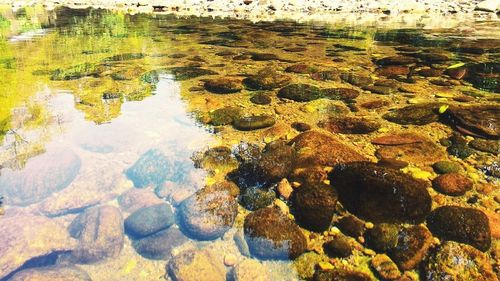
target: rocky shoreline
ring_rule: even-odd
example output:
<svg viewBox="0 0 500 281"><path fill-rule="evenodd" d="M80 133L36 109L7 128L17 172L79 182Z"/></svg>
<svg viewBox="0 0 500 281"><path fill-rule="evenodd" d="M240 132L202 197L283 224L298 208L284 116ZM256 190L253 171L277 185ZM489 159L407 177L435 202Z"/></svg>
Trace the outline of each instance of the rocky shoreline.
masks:
<svg viewBox="0 0 500 281"><path fill-rule="evenodd" d="M477 20L498 20L498 13L500 9L500 2L496 0L477 0L469 1L447 0L434 1L430 0L374 1L347 0L337 1L324 1L320 0L310 1L249 0L233 0L229 1L219 0L206 1L202 0L178 1L146 0L127 1L121 0L64 0L58 1L22 0L18 1L2 0L0 4L10 5L15 8L19 8L27 6L42 5L48 9L53 9L59 6L64 6L76 9L99 8L114 10L130 13L152 13L175 14L181 16L202 16L244 19L255 21L290 20L301 21L316 21L336 23L376 24L383 25L395 23L413 26L446 27L455 26L463 22L469 22Z"/></svg>

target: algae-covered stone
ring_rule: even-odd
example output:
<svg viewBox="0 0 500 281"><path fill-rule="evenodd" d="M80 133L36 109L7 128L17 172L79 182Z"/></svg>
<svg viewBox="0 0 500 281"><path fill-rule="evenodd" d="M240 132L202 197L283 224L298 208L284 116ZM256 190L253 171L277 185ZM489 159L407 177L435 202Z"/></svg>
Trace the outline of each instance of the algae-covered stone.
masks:
<svg viewBox="0 0 500 281"><path fill-rule="evenodd" d="M234 93L238 92L242 90L242 85L240 80L233 79L227 78L220 78L216 79L210 79L206 81L205 82L204 86L206 90L213 93L222 94L227 94Z"/></svg>
<svg viewBox="0 0 500 281"><path fill-rule="evenodd" d="M238 119L242 116L242 111L239 107L229 106L225 106L227 107L220 108L213 111L209 113L210 120L210 124L216 126L227 125Z"/></svg>
<svg viewBox="0 0 500 281"><path fill-rule="evenodd" d="M495 105L487 105L485 106L453 107L449 108L447 111L448 116L452 121L461 131L471 135L479 136L491 139L500 139L500 107Z"/></svg>
<svg viewBox="0 0 500 281"><path fill-rule="evenodd" d="M432 166L435 172L440 174L453 173L457 173L463 170L459 163L452 161L439 161L435 163Z"/></svg>
<svg viewBox="0 0 500 281"><path fill-rule="evenodd" d="M492 268L490 261L487 256L473 247L467 245L454 242L444 242L437 250L432 253L423 268L424 272L423 276L425 281L446 280L467 281L471 280L482 281L498 281L498 279Z"/></svg>
<svg viewBox="0 0 500 281"><path fill-rule="evenodd" d="M432 201L424 183L400 171L388 168L380 167L373 163L365 162L354 162L340 165L330 174L330 179L331 183L337 190L339 194L339 200L350 212L362 218L375 222L422 222L430 211Z"/></svg>
<svg viewBox="0 0 500 281"><path fill-rule="evenodd" d="M341 235L337 235L331 240L323 244L323 248L326 254L332 257L338 257L343 258L347 257L351 255L353 251L353 247L350 242L346 237Z"/></svg>
<svg viewBox="0 0 500 281"><path fill-rule="evenodd" d="M212 240L222 236L225 232L231 228L237 215L238 205L235 198L226 190L219 190L215 191L208 188L203 188L184 201L182 203L178 210L179 223L184 233L197 239L204 240Z"/></svg>
<svg viewBox="0 0 500 281"><path fill-rule="evenodd" d="M370 248L372 248L379 252L386 252L391 249L395 248L398 242L398 236L400 227L395 224L382 223L376 225L371 229L366 232L366 240Z"/></svg>
<svg viewBox="0 0 500 281"><path fill-rule="evenodd" d="M371 77L357 74L353 73L346 73L341 73L340 77L342 80L356 86L361 87L369 85L373 83L373 79Z"/></svg>
<svg viewBox="0 0 500 281"><path fill-rule="evenodd" d="M482 251L485 251L489 249L491 242L491 235L488 217L480 210L472 208L467 208L456 206L445 206L434 209L427 219L427 224L432 233L441 239L454 241L471 245Z"/></svg>
<svg viewBox="0 0 500 281"><path fill-rule="evenodd" d="M243 82L248 88L256 90L270 90L282 87L290 83L291 79L289 76L281 74L272 68L267 67L261 70L255 75L249 77L244 79Z"/></svg>
<svg viewBox="0 0 500 281"><path fill-rule="evenodd" d="M157 149L151 149L142 155L126 172L127 177L134 182L135 187L139 188L143 188L151 185L155 186L160 184L167 180L170 173L172 163L170 161L162 152Z"/></svg>
<svg viewBox="0 0 500 281"><path fill-rule="evenodd" d="M168 71L174 75L176 80L181 81L187 80L195 78L202 76L213 75L217 75L218 73L214 71L202 68L196 67L187 66L185 67L176 67L168 69Z"/></svg>
<svg viewBox="0 0 500 281"><path fill-rule="evenodd" d="M305 102L315 100L320 98L324 96L324 91L319 88L315 86L308 84L291 84L279 90L278 97L292 100L300 102Z"/></svg>
<svg viewBox="0 0 500 281"><path fill-rule="evenodd" d="M410 270L416 268L424 258L432 244L433 238L431 233L424 225L415 225L401 230L398 235L398 241L396 246L389 251L389 255L402 270Z"/></svg>
<svg viewBox="0 0 500 281"><path fill-rule="evenodd" d="M270 127L274 125L275 124L275 120L273 117L265 115L260 115L256 116L252 116L242 117L235 120L234 119L233 126L237 129L243 131L248 131L260 129Z"/></svg>
<svg viewBox="0 0 500 281"><path fill-rule="evenodd" d="M407 106L390 112L383 115L383 118L387 120L398 124L405 125L425 125L439 120L439 116L438 111L439 105L432 103L430 104L419 104Z"/></svg>
<svg viewBox="0 0 500 281"><path fill-rule="evenodd" d="M283 214L280 210L271 207L258 210L250 214L245 218L244 227L245 238L252 254L257 257L265 259L294 259L304 252L307 245L306 238L298 226L290 219Z"/></svg>
<svg viewBox="0 0 500 281"><path fill-rule="evenodd" d="M298 223L305 228L318 232L326 230L330 227L335 208L337 201L337 195L335 191L331 186L321 183L314 185L303 185L294 192L293 197L293 204L295 211L295 216Z"/></svg>
<svg viewBox="0 0 500 281"><path fill-rule="evenodd" d="M241 199L241 205L249 210L255 210L264 208L271 205L276 198L276 194L274 190L256 187L248 187L242 192Z"/></svg>
<svg viewBox="0 0 500 281"><path fill-rule="evenodd" d="M318 254L314 252L306 252L295 259L293 265L296 270L299 277L303 279L307 280L313 277L315 270L316 265L320 262L328 262L328 257Z"/></svg>
<svg viewBox="0 0 500 281"><path fill-rule="evenodd" d="M380 124L375 121L357 117L332 117L320 123L320 126L333 133L352 134L365 134L373 132L380 128Z"/></svg>

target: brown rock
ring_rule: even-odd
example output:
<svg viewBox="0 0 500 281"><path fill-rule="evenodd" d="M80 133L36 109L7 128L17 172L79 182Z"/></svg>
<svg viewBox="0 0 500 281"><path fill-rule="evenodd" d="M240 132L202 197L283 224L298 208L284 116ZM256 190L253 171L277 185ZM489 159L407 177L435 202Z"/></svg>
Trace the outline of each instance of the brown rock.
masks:
<svg viewBox="0 0 500 281"><path fill-rule="evenodd" d="M307 245L306 238L298 226L278 209L270 207L257 210L250 214L245 218L244 227L245 239L249 247L251 253L255 256L266 259L293 259L297 257L301 254L306 251Z"/></svg>
<svg viewBox="0 0 500 281"><path fill-rule="evenodd" d="M303 133L302 133L296 137L290 142L295 148L297 152L296 167L305 167L313 165L330 166L332 167L340 163L365 160L366 158L348 146L336 140L332 135L323 133L316 131L308 131Z"/></svg>
<svg viewBox="0 0 500 281"><path fill-rule="evenodd" d="M401 273L398 268L396 264L390 259L390 257L384 254L378 254L371 259L371 265L374 270L378 273L381 278L388 280L393 280L398 278L401 277Z"/></svg>
<svg viewBox="0 0 500 281"><path fill-rule="evenodd" d="M400 231L397 246L389 251L389 255L398 265L403 270L410 270L416 268L426 255L432 243L433 239L431 232L423 225L415 225Z"/></svg>
<svg viewBox="0 0 500 281"><path fill-rule="evenodd" d="M373 132L380 128L380 124L377 122L363 118L355 117L333 117L320 123L319 125L329 131L333 133L352 134L365 134Z"/></svg>
<svg viewBox="0 0 500 281"><path fill-rule="evenodd" d="M471 180L464 176L458 173L448 173L439 176L433 180L433 187L438 191L445 194L453 196L459 196L463 195L472 188L473 184Z"/></svg>
<svg viewBox="0 0 500 281"><path fill-rule="evenodd" d="M377 75L382 76L388 77L401 75L406 76L410 71L409 67L405 66L387 66L383 67L377 68L376 73Z"/></svg>
<svg viewBox="0 0 500 281"><path fill-rule="evenodd" d="M383 146L376 150L376 156L380 158L394 159L414 164L430 165L446 158L446 155L442 147L438 145L431 141L425 140L426 141L417 142L409 144L395 145L391 146Z"/></svg>
<svg viewBox="0 0 500 281"><path fill-rule="evenodd" d="M405 133L407 134L386 135L382 136L372 139L372 144L381 145L397 145L410 144L422 142L425 140L423 138L417 135L409 133Z"/></svg>

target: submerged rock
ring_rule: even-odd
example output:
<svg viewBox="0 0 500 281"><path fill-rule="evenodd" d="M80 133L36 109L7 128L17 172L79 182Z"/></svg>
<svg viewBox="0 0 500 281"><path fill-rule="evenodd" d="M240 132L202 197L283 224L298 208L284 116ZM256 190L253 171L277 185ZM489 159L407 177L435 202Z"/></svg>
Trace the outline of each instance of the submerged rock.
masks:
<svg viewBox="0 0 500 281"><path fill-rule="evenodd" d="M309 73L315 73L317 70L313 67L310 66L306 64L302 64L295 64L290 66L285 69L285 72L296 73L304 74Z"/></svg>
<svg viewBox="0 0 500 281"><path fill-rule="evenodd" d="M342 163L367 160L366 158L348 146L335 139L332 135L323 133L316 131L308 131L300 134L291 140L290 144L294 146L297 152L297 157L295 163L295 167L307 167L317 165L334 167L333 166Z"/></svg>
<svg viewBox="0 0 500 281"><path fill-rule="evenodd" d="M447 113L452 122L463 132L476 136L493 139L500 139L500 106L488 105L486 106L460 107L452 107L447 110Z"/></svg>
<svg viewBox="0 0 500 281"><path fill-rule="evenodd" d="M64 252L71 251L76 246L76 241L70 237L67 231L57 223L47 217L28 214L20 214L10 215L1 216L0 229L1 236L0 251L0 279L4 278L30 260L51 255L57 255Z"/></svg>
<svg viewBox="0 0 500 281"><path fill-rule="evenodd" d="M174 280L185 281L195 281L199 280L214 281L226 281L226 271L223 263L215 254L207 250L186 250L172 258L167 265L167 271Z"/></svg>
<svg viewBox="0 0 500 281"><path fill-rule="evenodd" d="M14 170L3 168L0 179L0 194L5 197L5 203L10 204L23 206L38 202L48 197L54 193L65 189L75 179L79 172L81 167L81 160L74 152L67 148L62 148L54 150L50 150L46 153L30 159L22 170Z"/></svg>
<svg viewBox="0 0 500 281"><path fill-rule="evenodd" d="M115 55L104 59L103 61L106 62L114 62L131 60L140 59L144 58L146 56L142 53L123 53L121 54Z"/></svg>
<svg viewBox="0 0 500 281"><path fill-rule="evenodd" d="M327 270L318 268L315 273L313 277L313 281L371 281L372 277L366 273L360 271L344 269L337 269Z"/></svg>
<svg viewBox="0 0 500 281"><path fill-rule="evenodd" d="M176 67L168 69L168 72L172 73L177 81L182 81L202 76L211 75L217 75L218 73L214 71L197 67L185 66L187 67Z"/></svg>
<svg viewBox="0 0 500 281"><path fill-rule="evenodd" d="M183 231L188 235L201 240L213 240L223 235L226 231L230 229L233 224L237 214L238 206L236 199L227 191L223 190L214 191L205 187L184 201L182 203L178 210L179 222Z"/></svg>
<svg viewBox="0 0 500 281"><path fill-rule="evenodd" d="M162 230L151 235L138 240L133 240L132 245L137 252L142 256L149 259L160 260L165 260L169 259L172 255L172 250L177 247L185 243L190 240L177 228L175 227L170 227L170 228Z"/></svg>
<svg viewBox="0 0 500 281"><path fill-rule="evenodd" d="M432 233L441 239L454 241L471 245L482 251L485 251L489 249L491 242L491 235L488 217L481 211L477 209L454 206L444 206L436 209L431 213L427 219L427 224Z"/></svg>
<svg viewBox="0 0 500 281"><path fill-rule="evenodd" d="M272 101L271 97L269 95L261 93L260 93L251 97L250 100L252 103L260 105L267 105L271 103Z"/></svg>
<svg viewBox="0 0 500 281"><path fill-rule="evenodd" d="M396 224L382 223L376 225L371 229L366 232L366 240L369 247L379 252L386 252L396 247L398 243L400 226Z"/></svg>
<svg viewBox="0 0 500 281"><path fill-rule="evenodd" d="M267 144L259 160L256 164L257 168L257 173L266 179L272 182L277 182L283 178L287 177L290 173L292 171L295 158L295 152L294 148L288 145L282 141L277 141Z"/></svg>
<svg viewBox="0 0 500 281"><path fill-rule="evenodd" d="M127 177L134 182L135 187L142 188L152 185L155 186L160 184L166 181L171 165L169 160L162 152L157 149L151 149L146 152L135 162L133 166L129 168L126 172Z"/></svg>
<svg viewBox="0 0 500 281"><path fill-rule="evenodd" d="M333 133L350 134L365 134L373 132L380 128L380 124L377 122L369 120L364 118L356 117L334 117L320 123L320 126Z"/></svg>
<svg viewBox="0 0 500 281"><path fill-rule="evenodd" d="M401 277L401 273L399 269L395 263L391 260L391 258L384 254L378 254L371 259L370 263L373 269L377 272L379 276L385 280L396 280Z"/></svg>
<svg viewBox="0 0 500 281"><path fill-rule="evenodd" d="M373 83L373 79L370 77L352 73L342 73L340 76L340 78L344 81L356 86L360 87L367 86Z"/></svg>
<svg viewBox="0 0 500 281"><path fill-rule="evenodd" d="M278 73L277 71L271 68L265 68L260 70L257 74L244 79L243 82L248 88L258 90L270 90L282 87L290 83L291 79L289 76Z"/></svg>
<svg viewBox="0 0 500 281"><path fill-rule="evenodd" d="M419 61L418 60L418 59L413 57L407 56L403 56L399 55L397 56L392 56L383 58L376 61L376 64L384 66L389 65L406 65L413 64Z"/></svg>
<svg viewBox="0 0 500 281"><path fill-rule="evenodd" d="M444 150L438 145L431 141L421 137L419 142L397 145L386 145L379 147L376 151L376 156L382 159L393 159L410 163L421 165L429 165L436 162L446 158L446 154Z"/></svg>
<svg viewBox="0 0 500 281"><path fill-rule="evenodd" d="M206 90L213 93L222 94L227 94L234 93L238 92L242 90L242 86L241 81L235 79L225 78L219 78L217 79L212 79L205 81L204 86Z"/></svg>
<svg viewBox="0 0 500 281"><path fill-rule="evenodd" d="M85 264L92 263L108 258L118 257L123 247L124 237L123 219L119 209L111 206L101 206L88 209L74 219L68 229L69 232L72 237L78 239L78 246L71 254L71 260L76 262Z"/></svg>
<svg viewBox="0 0 500 281"><path fill-rule="evenodd" d="M273 208L263 208L250 214L245 218L244 227L245 238L252 254L257 257L265 259L293 259L297 257L305 251L307 246L306 238L298 226L290 219L283 214L280 210Z"/></svg>
<svg viewBox="0 0 500 281"><path fill-rule="evenodd" d="M446 173L446 174L439 176L433 180L433 187L438 191L445 194L453 196L459 196L463 195L472 188L473 184L471 180L464 176L460 174L456 173Z"/></svg>
<svg viewBox="0 0 500 281"><path fill-rule="evenodd" d="M16 273L13 277L8 280L13 281L92 281L89 275L83 270L75 266L49 266L45 267L38 267L30 269L26 269Z"/></svg>
<svg viewBox="0 0 500 281"><path fill-rule="evenodd" d="M434 163L432 166L435 172L439 174L456 173L461 172L462 168L458 162L450 161L441 161Z"/></svg>
<svg viewBox="0 0 500 281"><path fill-rule="evenodd" d="M271 279L269 275L268 270L263 264L258 261L254 259L246 259L235 266L235 267L231 273L232 280L237 281L266 281Z"/></svg>
<svg viewBox="0 0 500 281"><path fill-rule="evenodd" d="M347 257L351 255L353 251L353 246L352 246L347 238L341 235L338 235L331 240L323 244L323 248L325 252L328 256L335 257L343 258Z"/></svg>
<svg viewBox="0 0 500 281"><path fill-rule="evenodd" d="M132 213L142 208L162 203L163 201L155 195L152 191L144 189L140 189L132 188L120 195L117 199L121 209L124 211Z"/></svg>
<svg viewBox="0 0 500 281"><path fill-rule="evenodd" d="M480 63L473 64L467 66L467 74L464 80L473 84L474 87L491 92L500 93L500 64L497 60L492 62Z"/></svg>
<svg viewBox="0 0 500 281"><path fill-rule="evenodd" d="M332 184L337 190L340 202L352 213L362 218L375 222L406 222L415 223L422 222L430 211L432 201L424 183L412 177L397 170L378 166L374 163L366 162L354 162L337 166L329 176Z"/></svg>
<svg viewBox="0 0 500 281"><path fill-rule="evenodd" d="M124 222L125 232L135 238L139 238L153 234L161 230L169 227L173 224L175 219L172 209L168 204L163 203L140 209L131 214Z"/></svg>
<svg viewBox="0 0 500 281"><path fill-rule="evenodd" d="M305 102L315 100L320 98L324 95L323 91L319 88L315 86L307 84L291 84L279 90L278 97L292 100L300 102Z"/></svg>
<svg viewBox="0 0 500 281"><path fill-rule="evenodd" d="M213 111L209 113L210 120L210 124L216 126L227 125L232 123L236 120L240 118L243 114L242 110L238 107L230 106L225 106L227 107L220 108Z"/></svg>
<svg viewBox="0 0 500 281"><path fill-rule="evenodd" d="M273 117L265 115L260 115L256 116L252 116L242 117L238 119L234 120L233 125L236 129L243 131L248 131L260 129L270 127L274 125L275 124L275 120Z"/></svg>
<svg viewBox="0 0 500 281"><path fill-rule="evenodd" d="M500 141L498 140L492 140L480 139L479 138L472 140L468 145L477 150L490 153L496 155L500 154Z"/></svg>
<svg viewBox="0 0 500 281"><path fill-rule="evenodd" d="M389 255L402 270L410 270L416 268L424 258L433 242L433 238L431 233L424 225L415 225L401 230L398 235L398 241L395 247L389 250Z"/></svg>
<svg viewBox="0 0 500 281"><path fill-rule="evenodd" d="M454 242L444 242L437 250L432 253L423 268L424 272L423 276L425 281L446 280L466 281L470 280L485 281L493 281L498 280L486 255L472 247L467 245Z"/></svg>
<svg viewBox="0 0 500 281"><path fill-rule="evenodd" d="M432 104L419 104L407 106L387 113L382 117L387 120L398 124L405 125L425 125L439 120L439 116L438 112L439 104L430 103Z"/></svg>
<svg viewBox="0 0 500 281"><path fill-rule="evenodd" d="M276 198L276 194L274 190L264 188L254 187L248 187L244 189L244 190L241 196L241 202L242 206L249 210L256 210L264 208L269 206L273 203Z"/></svg>
<svg viewBox="0 0 500 281"><path fill-rule="evenodd" d="M338 71L332 70L327 70L325 71L321 71L315 72L310 74L310 76L313 80L322 81L337 81L340 79Z"/></svg>
<svg viewBox="0 0 500 281"><path fill-rule="evenodd" d="M293 194L293 205L295 212L295 217L298 223L305 228L318 232L326 230L330 227L337 201L337 195L335 191L331 186L322 183L315 185L301 185Z"/></svg>

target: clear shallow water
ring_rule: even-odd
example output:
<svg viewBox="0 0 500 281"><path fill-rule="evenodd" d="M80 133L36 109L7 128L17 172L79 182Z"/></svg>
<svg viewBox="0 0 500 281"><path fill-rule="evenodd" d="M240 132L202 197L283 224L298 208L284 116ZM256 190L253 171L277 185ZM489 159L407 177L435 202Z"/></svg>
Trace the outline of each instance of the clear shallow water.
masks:
<svg viewBox="0 0 500 281"><path fill-rule="evenodd" d="M379 30L374 27L350 27L282 22L254 24L229 20L179 19L168 16L127 15L96 11L47 13L34 8L15 13L3 9L0 81L0 128L2 132L0 189L5 213L0 221L7 238L0 242L2 281L24 269L59 264L53 271L66 277L74 273L60 269L76 265L94 280L149 280L162 278L184 280L221 280L228 278L275 280L311 279L316 268L373 280L382 275L373 267L374 246L368 242L370 229L388 221L402 229L396 234L418 242L409 255L417 261L410 267L398 250L386 251L406 275L424 280L433 273L432 269L418 269L422 258L442 249L435 242L451 240L471 245L485 252L482 262L487 280L498 253L498 148L498 72L498 23L481 23L467 29L437 30ZM406 186L425 191L413 198L401 197L403 211L407 201L418 202L415 213L378 207L395 198L367 194L376 203L353 207L342 192L341 175L325 177L335 164L363 160L385 163L379 159L386 158L385 166L403 169L392 176L397 186L382 181L379 188ZM425 217L432 203L433 208L450 205L472 208L485 212L489 227L456 239L435 229ZM473 186L464 194L451 196L431 182L441 172L431 166L440 161L454 161ZM329 136L304 147L295 138L307 125ZM276 251L266 251L269 245L252 242L249 234L261 231L279 240ZM289 193L293 186L314 186L323 192L300 201ZM244 218L271 204L282 211L257 218L252 228ZM330 253L326 242L337 241L352 252L345 257ZM454 106L480 107L463 122L460 112L447 116ZM20 231L35 223L54 229L52 235L33 228L35 239ZM415 237L409 228L426 221L424 235ZM351 228L340 222L351 213L367 222L353 221ZM228 177L238 184L207 189L202 187L222 182ZM425 105L421 115L418 107L399 114L392 110L410 105ZM360 178L368 177L368 185L377 182L362 169L353 172ZM255 151L278 139L296 146L280 144L268 145L264 154ZM458 137L447 139L454 131L465 134L466 150ZM470 143L473 138L491 140L482 146ZM168 208L156 212L146 207L160 204ZM195 200L185 199L201 188L203 192ZM180 258L194 248L196 259ZM352 183L348 177L345 185L364 188L364 183ZM296 87L287 92L281 90L288 85L314 85ZM466 77L448 69L467 69ZM206 80L224 76L225 80L211 84ZM257 120L237 118L241 116L266 116ZM423 179L424 188L416 187L415 178ZM231 269L245 260L248 265L237 270ZM318 179L299 176L302 170ZM126 222L132 213L137 216L134 222ZM403 53L397 61L385 59ZM244 247L246 239L251 245L250 253ZM198 279L203 268L207 278ZM491 239L478 239L487 232ZM379 171L370 165L367 173ZM483 222L483 214L472 220ZM147 208L151 213L136 215ZM240 234L245 225L247 238ZM46 241L53 235L55 245Z"/></svg>

